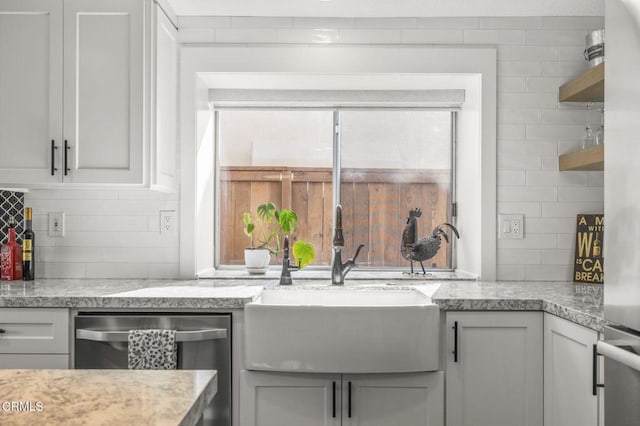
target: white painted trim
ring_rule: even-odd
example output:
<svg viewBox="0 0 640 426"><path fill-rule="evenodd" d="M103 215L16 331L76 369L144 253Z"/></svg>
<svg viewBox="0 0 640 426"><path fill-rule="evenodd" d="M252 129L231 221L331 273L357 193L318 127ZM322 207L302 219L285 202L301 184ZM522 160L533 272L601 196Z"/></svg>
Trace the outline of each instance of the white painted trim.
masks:
<svg viewBox="0 0 640 426"><path fill-rule="evenodd" d="M495 47L388 47L251 45L247 46L183 46L181 54L181 89L180 94L181 132L181 215L180 274L181 278L191 278L208 267L200 262L197 266L198 237L213 242L213 236L199 234L195 220L197 208L196 203L196 114L208 100L205 79L210 82L211 73L252 73L339 74L394 74L412 77L421 74L456 75L475 79L480 90L477 101L481 106L481 122L477 124L482 142L478 157L480 172L472 178L480 181L477 197L481 206L468 205L467 211L474 215L480 214L480 219L473 224L475 233L479 234L477 245L469 248L470 252L480 250L481 258L473 268L460 263L461 268L477 273L483 280L494 280L496 276L496 121L497 55ZM461 202L459 208L466 208Z"/></svg>

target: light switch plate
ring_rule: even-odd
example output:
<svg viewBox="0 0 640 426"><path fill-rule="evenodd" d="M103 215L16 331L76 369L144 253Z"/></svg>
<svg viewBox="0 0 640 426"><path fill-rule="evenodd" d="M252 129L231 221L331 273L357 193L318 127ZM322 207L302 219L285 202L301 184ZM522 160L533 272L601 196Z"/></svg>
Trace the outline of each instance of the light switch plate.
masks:
<svg viewBox="0 0 640 426"><path fill-rule="evenodd" d="M498 216L498 230L500 239L524 239L524 214L502 214Z"/></svg>

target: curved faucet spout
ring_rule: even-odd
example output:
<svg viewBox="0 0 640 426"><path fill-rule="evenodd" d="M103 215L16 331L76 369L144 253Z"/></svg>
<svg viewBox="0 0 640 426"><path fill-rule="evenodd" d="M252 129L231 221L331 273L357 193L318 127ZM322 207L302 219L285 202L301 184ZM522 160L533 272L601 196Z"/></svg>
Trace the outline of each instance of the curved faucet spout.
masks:
<svg viewBox="0 0 640 426"><path fill-rule="evenodd" d="M356 264L355 262L364 244L360 244L355 253L355 255L344 263L342 263L342 250L345 244L344 239L342 225L342 208L339 203L336 207L336 215L335 222L336 224L334 232L333 245L332 273L331 272L332 285L343 285L345 277L348 273Z"/></svg>

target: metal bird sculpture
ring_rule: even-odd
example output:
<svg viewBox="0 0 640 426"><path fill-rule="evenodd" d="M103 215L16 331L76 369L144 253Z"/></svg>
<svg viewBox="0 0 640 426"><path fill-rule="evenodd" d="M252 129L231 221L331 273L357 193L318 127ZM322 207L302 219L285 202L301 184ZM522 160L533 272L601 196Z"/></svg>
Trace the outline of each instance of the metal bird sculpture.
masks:
<svg viewBox="0 0 640 426"><path fill-rule="evenodd" d="M418 229L417 220L422 214L421 209L417 208L409 211L409 216L405 227L402 234L401 253L404 258L410 262L411 268L411 274L413 274L413 262L416 261L420 263L423 273L426 274L423 261L433 258L439 252L442 237L449 243L449 238L444 227L450 228L455 236L459 239L459 233L455 226L449 223L444 223L436 226L429 237L418 238Z"/></svg>

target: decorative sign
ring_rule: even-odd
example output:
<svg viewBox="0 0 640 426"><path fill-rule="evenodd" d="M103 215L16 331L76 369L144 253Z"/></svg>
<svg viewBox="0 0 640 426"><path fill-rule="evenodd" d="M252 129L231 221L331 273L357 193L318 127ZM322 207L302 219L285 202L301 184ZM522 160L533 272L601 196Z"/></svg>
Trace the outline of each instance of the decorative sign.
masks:
<svg viewBox="0 0 640 426"><path fill-rule="evenodd" d="M602 284L604 279L603 270L602 244L603 240L604 222L604 215L600 214L578 214L577 219L576 248L575 252L574 281L582 283L597 283Z"/></svg>

